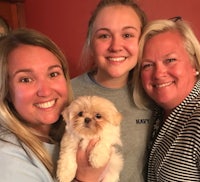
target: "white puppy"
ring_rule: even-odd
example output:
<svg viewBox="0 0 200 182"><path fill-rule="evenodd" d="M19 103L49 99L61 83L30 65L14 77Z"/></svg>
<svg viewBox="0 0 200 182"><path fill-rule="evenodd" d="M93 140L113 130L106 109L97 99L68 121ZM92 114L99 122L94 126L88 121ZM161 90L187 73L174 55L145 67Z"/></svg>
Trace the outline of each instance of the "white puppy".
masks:
<svg viewBox="0 0 200 182"><path fill-rule="evenodd" d="M99 139L90 153L89 160L90 164L95 168L103 167L108 162L107 166L108 165L103 178L103 182L115 182L119 181L119 175L121 170L123 166L123 162L122 155L117 151L116 146L121 146L120 134L120 130L121 114L117 110L113 103L106 99L101 97L95 96L82 96L73 101L62 113L63 117L66 122L66 131L63 137L61 142L61 146L60 157L58 161L57 177L60 182L71 182L75 176L77 168L76 157L77 149L80 145L82 149L86 149L89 141L96 138Z"/></svg>

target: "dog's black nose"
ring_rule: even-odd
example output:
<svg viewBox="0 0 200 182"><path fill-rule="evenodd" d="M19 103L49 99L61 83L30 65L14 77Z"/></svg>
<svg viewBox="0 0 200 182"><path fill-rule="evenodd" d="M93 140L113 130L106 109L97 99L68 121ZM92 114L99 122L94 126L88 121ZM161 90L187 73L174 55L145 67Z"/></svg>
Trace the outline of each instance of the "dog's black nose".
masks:
<svg viewBox="0 0 200 182"><path fill-rule="evenodd" d="M89 117L85 118L85 123L89 123L91 120L91 118L87 118Z"/></svg>

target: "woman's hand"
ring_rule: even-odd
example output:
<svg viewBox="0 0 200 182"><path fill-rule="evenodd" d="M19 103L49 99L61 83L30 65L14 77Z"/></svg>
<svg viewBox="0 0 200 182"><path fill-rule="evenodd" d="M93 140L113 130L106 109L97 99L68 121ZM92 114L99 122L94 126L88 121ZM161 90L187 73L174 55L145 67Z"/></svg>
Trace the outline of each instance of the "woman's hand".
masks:
<svg viewBox="0 0 200 182"><path fill-rule="evenodd" d="M76 175L76 179L83 182L98 182L102 180L103 179L103 175L106 169L106 167L107 165L104 166L99 168L93 168L89 163L89 156L90 152L93 148L97 141L92 140L89 144L86 150L84 152L79 146L79 149L77 153L77 160L78 166Z"/></svg>

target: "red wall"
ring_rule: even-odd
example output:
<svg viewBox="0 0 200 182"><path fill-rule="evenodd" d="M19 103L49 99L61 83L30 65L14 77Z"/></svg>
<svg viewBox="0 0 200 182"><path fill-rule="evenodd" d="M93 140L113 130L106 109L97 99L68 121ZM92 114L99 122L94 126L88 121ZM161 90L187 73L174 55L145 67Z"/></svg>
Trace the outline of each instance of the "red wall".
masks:
<svg viewBox="0 0 200 182"><path fill-rule="evenodd" d="M44 33L54 40L58 46L62 49L66 56L69 62L70 68L70 72L71 78L81 73L81 71L78 67L78 63L80 55L81 50L85 39L87 28L87 24L90 16L93 10L98 2L98 0L33 0L25 0L25 6L26 26L40 31ZM190 21L198 37L200 38L200 24L198 20L199 14L200 4L200 0L138 0L138 2L147 14L150 20L155 19L162 18L166 19L175 16L182 16L184 20Z"/></svg>

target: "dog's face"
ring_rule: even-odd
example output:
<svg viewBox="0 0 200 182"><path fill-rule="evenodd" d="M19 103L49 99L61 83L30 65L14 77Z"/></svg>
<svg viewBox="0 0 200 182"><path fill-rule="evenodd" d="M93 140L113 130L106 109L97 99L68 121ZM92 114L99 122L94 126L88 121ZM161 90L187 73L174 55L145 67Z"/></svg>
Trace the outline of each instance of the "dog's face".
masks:
<svg viewBox="0 0 200 182"><path fill-rule="evenodd" d="M98 134L106 124L119 125L121 121L121 115L117 110L113 103L104 98L95 96L82 96L73 101L70 105L70 106L65 109L62 114L67 124L67 128L73 130L80 135L87 136L99 135Z"/></svg>

